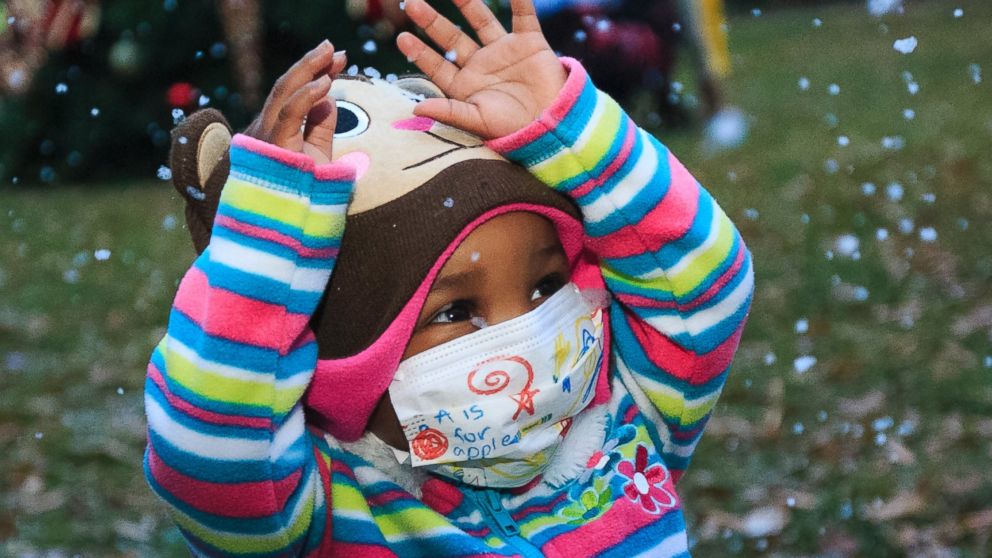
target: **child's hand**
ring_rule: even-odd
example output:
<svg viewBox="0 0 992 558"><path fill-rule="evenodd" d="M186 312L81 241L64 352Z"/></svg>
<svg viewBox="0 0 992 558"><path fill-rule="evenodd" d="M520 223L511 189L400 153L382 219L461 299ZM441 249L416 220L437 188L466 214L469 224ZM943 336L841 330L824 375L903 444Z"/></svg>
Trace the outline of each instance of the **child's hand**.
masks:
<svg viewBox="0 0 992 558"><path fill-rule="evenodd" d="M328 96L333 79L344 67L346 63L344 52L335 53L332 44L325 40L296 63L276 81L268 96L260 114L248 128L245 134L285 149L310 155L317 165L331 162L332 144L337 115L334 100Z"/></svg>
<svg viewBox="0 0 992 558"><path fill-rule="evenodd" d="M406 0L406 14L447 54L443 57L411 33L401 33L397 39L399 49L447 95L450 99L427 99L415 108L415 113L473 133L485 139L492 139L513 133L529 125L556 99L567 78L566 71L543 35L531 0L512 0L513 28L511 34L507 32L482 0L453 0L479 38L481 46L447 19L439 14L423 0Z"/></svg>

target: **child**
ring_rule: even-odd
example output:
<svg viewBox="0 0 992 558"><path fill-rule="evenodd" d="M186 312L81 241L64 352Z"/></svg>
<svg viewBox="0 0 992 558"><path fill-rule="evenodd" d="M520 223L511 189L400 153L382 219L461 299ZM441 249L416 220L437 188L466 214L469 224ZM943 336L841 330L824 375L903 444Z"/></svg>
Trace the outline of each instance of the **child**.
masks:
<svg viewBox="0 0 992 558"><path fill-rule="evenodd" d="M145 393L150 435L145 470L197 556L688 556L684 521L675 489L721 389L750 304L752 285L750 257L726 215L663 146L633 124L612 100L596 90L577 61L557 58L544 41L530 0L512 0L513 30L508 34L481 0L460 1L460 10L480 39L477 43L421 0L406 0L407 16L449 55L443 57L411 34L399 35L398 46L448 98L424 88L408 118L394 116L376 143L394 142L386 151L365 151L350 142L384 126L378 114L402 103L403 95L380 82L335 80L336 93L326 96L345 60L324 43L279 79L250 135L234 137L230 169L207 248L179 286L166 337L152 356ZM452 134L441 122L481 136L492 150ZM445 148L428 157L427 140Z"/></svg>

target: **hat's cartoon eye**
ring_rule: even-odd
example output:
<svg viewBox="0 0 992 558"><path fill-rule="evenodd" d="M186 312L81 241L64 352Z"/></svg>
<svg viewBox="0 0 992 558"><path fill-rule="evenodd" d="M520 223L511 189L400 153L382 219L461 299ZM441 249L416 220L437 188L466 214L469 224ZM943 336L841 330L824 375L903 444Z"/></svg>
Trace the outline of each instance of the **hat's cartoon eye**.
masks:
<svg viewBox="0 0 992 558"><path fill-rule="evenodd" d="M337 108L337 120L334 137L337 138L345 138L360 135L368 129L370 122L369 116L362 108L355 104L347 101L339 100L336 102Z"/></svg>

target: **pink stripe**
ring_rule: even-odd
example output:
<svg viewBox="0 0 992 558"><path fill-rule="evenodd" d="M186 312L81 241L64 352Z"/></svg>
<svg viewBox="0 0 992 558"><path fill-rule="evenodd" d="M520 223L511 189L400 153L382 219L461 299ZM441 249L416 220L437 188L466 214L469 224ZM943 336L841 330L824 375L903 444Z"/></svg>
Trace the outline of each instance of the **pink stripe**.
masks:
<svg viewBox="0 0 992 558"><path fill-rule="evenodd" d="M567 493L563 492L557 497L549 503L544 505L537 505L524 508L513 514L511 516L516 522L528 516L535 513L549 513L558 505L567 498Z"/></svg>
<svg viewBox="0 0 992 558"><path fill-rule="evenodd" d="M353 471L346 465L342 461L332 459L331 470L332 474L339 474L344 476L352 480L355 480L355 476Z"/></svg>
<svg viewBox="0 0 992 558"><path fill-rule="evenodd" d="M704 384L724 371L730 365L743 329L743 321L736 331L717 347L708 353L701 355L685 349L635 316L628 313L625 318L638 343L643 349L648 359L658 368L665 371L672 377L695 386Z"/></svg>
<svg viewBox="0 0 992 558"><path fill-rule="evenodd" d="M367 497L366 500L369 506L383 506L395 501L404 499L409 500L413 498L410 493L400 489L391 489L371 497Z"/></svg>
<svg viewBox="0 0 992 558"><path fill-rule="evenodd" d="M639 223L626 226L604 237L588 238L589 245L603 258L622 258L658 251L664 244L683 237L691 227L698 210L700 191L694 178L674 156L669 153L669 163L671 171L671 180L667 193L657 205L645 215Z"/></svg>
<svg viewBox="0 0 992 558"><path fill-rule="evenodd" d="M475 529L465 529L464 533L472 537L477 538L482 538L488 535L492 530L488 527L482 527Z"/></svg>
<svg viewBox="0 0 992 558"><path fill-rule="evenodd" d="M318 258L327 259L338 256L338 248L313 248L305 246L297 239L274 230L246 223L225 215L217 215L214 226L219 225L247 236L272 242L291 249L303 258Z"/></svg>
<svg viewBox="0 0 992 558"><path fill-rule="evenodd" d="M279 350L280 354L286 354L290 343L306 330L309 319L308 315L288 312L285 307L256 300L223 289L210 286L206 275L197 267L193 267L187 273L180 285L175 301L175 308L195 322L209 335L268 349Z"/></svg>
<svg viewBox="0 0 992 558"><path fill-rule="evenodd" d="M658 521L663 515L653 515L643 510L639 504L632 502L625 497L620 497L600 519L586 524L580 528L562 534L550 540L547 544L553 548L564 549L581 549L583 556L592 556L621 544L635 532ZM672 508L665 513L670 512L679 508Z"/></svg>
<svg viewBox="0 0 992 558"><path fill-rule="evenodd" d="M486 145L491 149L500 153L505 154L529 144L555 129L574 107L586 85L588 77L586 71L579 62L571 58L563 57L561 61L569 73L564 86L553 104L545 110L539 118L526 127L512 134L499 138L487 141Z"/></svg>
<svg viewBox="0 0 992 558"><path fill-rule="evenodd" d="M740 245L733 265L722 275L703 293L691 302L687 304L682 304L669 300L658 300L638 295L618 294L615 296L625 304L632 307L663 309L676 309L680 312L688 312L704 304L712 299L720 292L722 288L734 278L742 267L745 257L744 245Z"/></svg>
<svg viewBox="0 0 992 558"><path fill-rule="evenodd" d="M296 471L283 480L236 483L215 483L203 481L184 474L172 468L162 461L154 449L149 447L149 466L153 477L166 491L200 511L224 517L243 518L260 518L269 516L279 512L285 507L288 497L295 489L301 477L301 471Z"/></svg>
<svg viewBox="0 0 992 558"><path fill-rule="evenodd" d="M232 145L245 149L251 152L279 162L287 166L308 172L312 172L314 168L314 162L311 157L302 153L290 151L262 141L243 134L236 134L232 140Z"/></svg>
<svg viewBox="0 0 992 558"><path fill-rule="evenodd" d="M614 160L607 167L602 173L581 184L574 189L568 192L569 196L577 200L590 192L595 188L602 186L605 182L612 178L616 173L628 160L635 144L636 134L638 129L635 123L634 123L627 117L628 126L621 149Z"/></svg>
<svg viewBox="0 0 992 558"><path fill-rule="evenodd" d="M396 554L392 552L389 548L381 545L350 543L335 541L333 544L333 552L330 556L373 558L397 558Z"/></svg>
<svg viewBox="0 0 992 558"><path fill-rule="evenodd" d="M191 404L172 393L160 371L153 363L149 363L147 371L148 376L164 394L170 407L179 411L195 419L212 424L226 426L232 426L256 429L270 429L272 424L271 419L260 417L235 416L222 414L202 409Z"/></svg>

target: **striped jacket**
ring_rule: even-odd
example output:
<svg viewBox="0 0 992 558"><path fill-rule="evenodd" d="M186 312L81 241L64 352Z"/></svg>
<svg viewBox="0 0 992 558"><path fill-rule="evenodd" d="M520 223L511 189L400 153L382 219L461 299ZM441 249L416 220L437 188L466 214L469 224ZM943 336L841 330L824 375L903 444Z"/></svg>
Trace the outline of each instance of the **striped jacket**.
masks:
<svg viewBox="0 0 992 558"><path fill-rule="evenodd" d="M311 159L238 135L231 149L232 172L223 192L211 243L183 278L171 312L167 334L152 354L145 385L149 431L145 467L150 486L166 503L194 553L205 556L332 556L471 557L496 556L688 556L688 544L675 483L684 471L724 383L750 305L753 281L750 256L735 227L709 195L659 141L637 127L612 99L595 89L580 65L565 58L570 74L559 99L532 126L489 144L548 184L572 197L582 209L588 247L599 256L603 277L610 292L611 396L609 403L583 412L597 414L595 444L579 474L557 484L544 479L513 490L476 489L431 477L415 497L378 469L305 421L300 400L316 365L317 347L307 325L334 267L354 172L338 163L315 167Z"/></svg>

